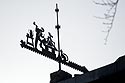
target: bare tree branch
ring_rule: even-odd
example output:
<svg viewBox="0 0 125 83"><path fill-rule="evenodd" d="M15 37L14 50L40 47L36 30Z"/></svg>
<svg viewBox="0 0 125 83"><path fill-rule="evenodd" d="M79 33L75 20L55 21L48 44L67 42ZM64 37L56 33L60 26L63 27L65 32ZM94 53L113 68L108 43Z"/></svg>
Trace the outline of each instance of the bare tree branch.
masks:
<svg viewBox="0 0 125 83"><path fill-rule="evenodd" d="M108 7L110 9L106 9L108 10L104 13L104 17L95 17L101 19L108 21L107 22L103 22L104 25L106 25L108 30L104 31L102 31L106 33L106 36L104 40L105 40L105 44L107 44L108 38L110 33L113 26L114 20L116 14L118 2L119 0L114 1L110 0L101 0L101 2L97 2L93 1L95 4Z"/></svg>

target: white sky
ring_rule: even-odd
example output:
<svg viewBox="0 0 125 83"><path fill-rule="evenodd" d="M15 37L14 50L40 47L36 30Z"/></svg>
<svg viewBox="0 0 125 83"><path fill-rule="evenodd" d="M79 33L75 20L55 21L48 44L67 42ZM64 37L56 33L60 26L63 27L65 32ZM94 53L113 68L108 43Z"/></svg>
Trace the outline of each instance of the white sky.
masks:
<svg viewBox="0 0 125 83"><path fill-rule="evenodd" d="M60 37L61 43L61 47L66 54L68 55L70 60L75 62L88 68L88 70L93 70L113 62L119 57L123 55L124 55L125 47L125 41L124 37L125 33L125 27L124 29L125 23L124 24L125 18L125 14L124 10L125 6L125 0L120 0L118 6L117 12L112 30L108 39L108 41L107 45L104 45L104 43L105 33L101 32L107 28L102 24L103 20L100 20L96 18L93 17L95 16L102 15L103 17L103 10L101 10L101 6L98 6L93 3L92 0L0 0L0 39L1 37L0 46L0 83L49 83L50 79L50 73L51 73L58 70L58 63L57 63L42 56L34 53L26 49L22 49L20 46L20 41L21 39L25 40L26 38L25 36L28 30L29 29L30 29L34 30L35 28L32 24L34 20L39 26L40 27L44 27L46 33L51 32L54 37L54 40L57 44L57 36L55 27L56 23L56 21L55 4L58 3L60 11L59 14L59 22L61 26L60 34L61 38ZM68 67L64 66L63 65L62 69L70 73L74 74L81 73Z"/></svg>

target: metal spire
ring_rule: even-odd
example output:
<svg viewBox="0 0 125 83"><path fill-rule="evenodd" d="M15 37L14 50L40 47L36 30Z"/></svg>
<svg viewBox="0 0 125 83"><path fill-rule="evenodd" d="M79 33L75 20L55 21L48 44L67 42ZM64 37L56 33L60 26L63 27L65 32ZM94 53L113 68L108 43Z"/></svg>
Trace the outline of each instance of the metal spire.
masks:
<svg viewBox="0 0 125 83"><path fill-rule="evenodd" d="M55 10L57 17L57 25L55 27L57 30L58 44L58 53L59 65L59 70L61 70L61 61L60 50L60 46L59 33L60 25L59 24L58 15L59 9L58 8L58 4L56 4L56 9Z"/></svg>

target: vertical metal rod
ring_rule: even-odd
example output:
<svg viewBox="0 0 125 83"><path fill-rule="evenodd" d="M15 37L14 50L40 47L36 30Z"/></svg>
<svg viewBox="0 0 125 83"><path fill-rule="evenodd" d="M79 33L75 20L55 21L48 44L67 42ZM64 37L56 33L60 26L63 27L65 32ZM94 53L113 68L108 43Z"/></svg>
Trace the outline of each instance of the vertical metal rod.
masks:
<svg viewBox="0 0 125 83"><path fill-rule="evenodd" d="M57 25L59 25L58 16L59 9L58 8L58 4L56 4L56 9L55 9L57 16Z"/></svg>
<svg viewBox="0 0 125 83"><path fill-rule="evenodd" d="M59 35L59 31L60 27L58 19L58 15L59 9L58 8L58 4L56 4L56 8L55 11L57 15L57 25L55 27L57 30L58 42L58 58L60 59L59 62L59 70L61 70L61 63L60 60L61 62L60 50L60 46Z"/></svg>

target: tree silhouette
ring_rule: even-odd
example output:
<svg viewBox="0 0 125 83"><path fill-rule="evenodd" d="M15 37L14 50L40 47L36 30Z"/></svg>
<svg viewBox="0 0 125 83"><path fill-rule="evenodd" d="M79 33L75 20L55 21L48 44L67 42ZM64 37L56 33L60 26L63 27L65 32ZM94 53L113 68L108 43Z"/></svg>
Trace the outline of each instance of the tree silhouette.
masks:
<svg viewBox="0 0 125 83"><path fill-rule="evenodd" d="M95 4L100 5L104 7L105 7L109 8L105 10L107 11L105 12L103 17L97 17L95 18L103 19L106 21L102 23L105 25L106 25L107 29L104 31L102 31L106 33L106 36L104 40L105 40L105 43L104 43L106 46L108 38L110 33L113 26L114 21L117 9L117 7L119 0L101 0L101 2L100 2L93 1Z"/></svg>

